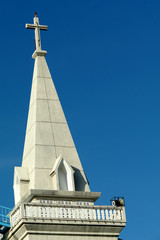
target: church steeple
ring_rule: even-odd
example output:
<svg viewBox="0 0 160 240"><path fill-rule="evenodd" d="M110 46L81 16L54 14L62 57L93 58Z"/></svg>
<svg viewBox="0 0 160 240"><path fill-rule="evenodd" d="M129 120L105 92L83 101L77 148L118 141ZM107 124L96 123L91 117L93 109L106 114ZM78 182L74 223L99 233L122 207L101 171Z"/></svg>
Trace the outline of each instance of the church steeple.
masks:
<svg viewBox="0 0 160 240"><path fill-rule="evenodd" d="M67 123L50 73L45 58L46 52L41 50L40 37L37 33L41 28L37 16L35 16L34 25L30 25L30 28L34 28L36 33L36 49L33 55L35 61L30 102L27 125L23 157L22 167L16 167L14 177L14 190L16 206L10 214L11 226L10 230L3 239L8 240L22 239L27 240L33 240L37 239L44 240L84 240L88 239L98 240L102 239L109 240L118 240L118 236L126 224L125 210L123 198L115 197L112 201L112 206L97 206L93 203L100 197L100 192L91 192L78 155Z"/></svg>
<svg viewBox="0 0 160 240"><path fill-rule="evenodd" d="M36 49L32 57L35 59L34 71L33 76L28 117L27 125L24 148L22 167L18 168L15 168L15 178L14 182L15 202L17 203L29 189L57 190L80 191L90 191L89 186L78 155L62 108L49 70L45 59L46 51L41 51L40 30L47 30L48 26L39 25L39 20L36 14L34 18L34 24L26 24L26 28L35 29L35 35Z"/></svg>

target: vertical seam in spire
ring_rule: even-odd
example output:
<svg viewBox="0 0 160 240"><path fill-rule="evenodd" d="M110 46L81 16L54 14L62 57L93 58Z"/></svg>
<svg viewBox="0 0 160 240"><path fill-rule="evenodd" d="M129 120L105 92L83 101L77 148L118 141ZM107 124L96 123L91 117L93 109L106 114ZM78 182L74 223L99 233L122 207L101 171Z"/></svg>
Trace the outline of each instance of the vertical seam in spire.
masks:
<svg viewBox="0 0 160 240"><path fill-rule="evenodd" d="M56 150L55 141L54 133L52 125L51 116L50 109L49 105L47 92L45 78L44 74L43 61L42 63L42 67L43 69L42 70L44 79L44 83L46 94L47 100L46 98L48 107L50 121L51 125L53 140L53 141L55 148L54 147L55 150L55 154L57 159L57 154ZM41 60L42 62L42 57ZM45 61L45 58L44 59Z"/></svg>

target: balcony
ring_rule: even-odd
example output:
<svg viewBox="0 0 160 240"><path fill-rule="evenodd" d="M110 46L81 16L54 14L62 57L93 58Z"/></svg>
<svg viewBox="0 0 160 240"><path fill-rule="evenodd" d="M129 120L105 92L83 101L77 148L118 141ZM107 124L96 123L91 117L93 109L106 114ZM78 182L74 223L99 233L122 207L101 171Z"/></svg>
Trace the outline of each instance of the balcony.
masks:
<svg viewBox="0 0 160 240"><path fill-rule="evenodd" d="M49 205L49 204L36 203L30 202L32 203L23 203L16 207L10 216L11 220L11 229L15 227L22 220L30 222L32 221L37 222L42 221L49 221L53 223L58 221L62 223L63 222L71 222L75 224L77 223L103 225L120 225L125 226L126 222L125 207L108 206L84 205L86 206L68 205L61 204L53 205L54 204Z"/></svg>

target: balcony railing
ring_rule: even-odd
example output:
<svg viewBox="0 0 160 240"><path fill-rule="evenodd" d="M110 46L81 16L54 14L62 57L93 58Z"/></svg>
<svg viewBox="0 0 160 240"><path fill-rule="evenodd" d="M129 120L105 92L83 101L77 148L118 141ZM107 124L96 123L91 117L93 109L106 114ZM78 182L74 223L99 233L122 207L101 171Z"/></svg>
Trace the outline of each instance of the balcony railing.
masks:
<svg viewBox="0 0 160 240"><path fill-rule="evenodd" d="M28 203L24 203L20 205L11 213L11 225L12 229L21 219L32 219L36 220L43 219L54 220L81 221L94 222L101 223L99 222L121 223L125 223L126 221L125 212L125 208L123 207L107 206L95 206L97 205L89 206L80 206L56 205L38 204Z"/></svg>

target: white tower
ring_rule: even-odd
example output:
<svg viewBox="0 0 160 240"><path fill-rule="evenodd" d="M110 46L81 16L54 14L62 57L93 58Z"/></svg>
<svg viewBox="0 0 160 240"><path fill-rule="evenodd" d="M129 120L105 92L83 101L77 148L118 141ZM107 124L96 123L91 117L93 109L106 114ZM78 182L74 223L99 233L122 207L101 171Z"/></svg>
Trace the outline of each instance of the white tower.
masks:
<svg viewBox="0 0 160 240"><path fill-rule="evenodd" d="M8 234L3 238L8 239L19 239L32 240L36 239L43 240L87 240L91 239L98 240L104 239L111 240L117 240L120 232L126 224L125 213L125 209L120 202L119 206L97 206L93 203L100 197L100 193L90 191L89 185L79 158L66 120L55 88L45 58L47 51L41 51L40 30L47 30L48 26L39 25L39 19L35 13L34 24L26 24L26 28L35 29L35 41L36 49L32 56L35 60L31 94L27 125L24 148L22 166L20 167L15 167L14 182L15 207L11 215L11 228Z"/></svg>

